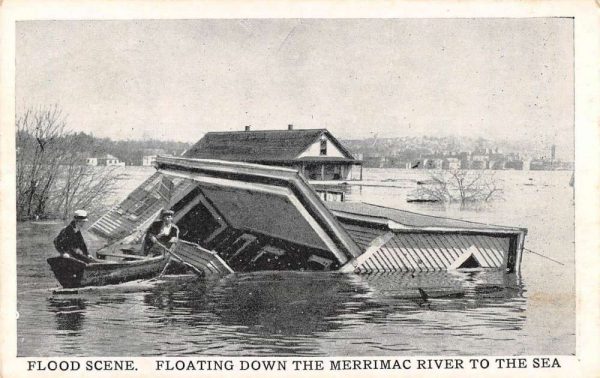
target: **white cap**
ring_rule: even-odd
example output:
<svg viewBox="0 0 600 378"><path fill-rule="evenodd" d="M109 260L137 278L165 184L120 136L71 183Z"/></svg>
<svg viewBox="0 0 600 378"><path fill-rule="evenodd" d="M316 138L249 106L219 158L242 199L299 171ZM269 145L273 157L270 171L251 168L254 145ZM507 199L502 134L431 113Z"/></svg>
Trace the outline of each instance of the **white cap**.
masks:
<svg viewBox="0 0 600 378"><path fill-rule="evenodd" d="M74 218L77 220L88 221L87 217L88 215L86 211L84 210L76 210L74 213Z"/></svg>

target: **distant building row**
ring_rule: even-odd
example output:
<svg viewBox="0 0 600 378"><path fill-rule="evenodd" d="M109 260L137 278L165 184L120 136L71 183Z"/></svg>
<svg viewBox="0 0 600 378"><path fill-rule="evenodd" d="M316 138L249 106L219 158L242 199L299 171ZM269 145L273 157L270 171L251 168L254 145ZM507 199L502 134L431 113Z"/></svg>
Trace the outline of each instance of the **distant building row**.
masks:
<svg viewBox="0 0 600 378"><path fill-rule="evenodd" d="M557 160L542 159L524 160L513 154L506 155L502 154L492 154L488 155L475 155L443 157L433 156L429 156L408 160L392 156L365 157L364 160L366 166L383 168L388 167L411 169L438 169L447 170L458 169L523 170L567 170L573 168L573 164L568 162L564 162Z"/></svg>
<svg viewBox="0 0 600 378"><path fill-rule="evenodd" d="M108 154L100 157L90 157L86 158L86 165L91 166L126 166L125 162L121 161L116 157L112 155ZM156 160L157 155L148 155L142 157L141 166L152 166Z"/></svg>
<svg viewBox="0 0 600 378"><path fill-rule="evenodd" d="M109 154L99 157L88 157L86 160L86 164L92 166L125 166L125 163L121 161L117 158L116 157Z"/></svg>

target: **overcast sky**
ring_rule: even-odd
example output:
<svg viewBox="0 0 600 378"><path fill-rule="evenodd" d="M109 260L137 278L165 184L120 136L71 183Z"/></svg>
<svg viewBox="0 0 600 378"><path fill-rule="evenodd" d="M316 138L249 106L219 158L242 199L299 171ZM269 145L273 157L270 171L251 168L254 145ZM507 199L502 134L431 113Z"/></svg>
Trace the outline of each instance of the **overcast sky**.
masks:
<svg viewBox="0 0 600 378"><path fill-rule="evenodd" d="M248 124L254 129L281 129L291 122L298 128L327 128L340 138L391 137L418 135L450 135L525 140L547 145L558 144L559 155L568 156L573 149L573 24L570 18L539 18L535 19L308 19L129 21L51 21L19 22L17 26L17 113L27 108L58 104L67 116L70 129L116 139L152 138L194 142L208 131L241 130Z"/></svg>

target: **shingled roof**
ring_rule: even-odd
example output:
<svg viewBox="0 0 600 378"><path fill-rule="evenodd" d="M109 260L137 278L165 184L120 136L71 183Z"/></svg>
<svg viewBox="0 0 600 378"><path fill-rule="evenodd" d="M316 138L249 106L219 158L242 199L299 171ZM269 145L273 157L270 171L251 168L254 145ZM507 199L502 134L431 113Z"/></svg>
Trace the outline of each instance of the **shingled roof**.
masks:
<svg viewBox="0 0 600 378"><path fill-rule="evenodd" d="M247 162L289 161L295 159L312 144L314 144L324 133L334 145L350 160L354 159L350 152L326 129L303 129L299 130L269 130L226 132L209 132L183 155L188 158L212 159Z"/></svg>

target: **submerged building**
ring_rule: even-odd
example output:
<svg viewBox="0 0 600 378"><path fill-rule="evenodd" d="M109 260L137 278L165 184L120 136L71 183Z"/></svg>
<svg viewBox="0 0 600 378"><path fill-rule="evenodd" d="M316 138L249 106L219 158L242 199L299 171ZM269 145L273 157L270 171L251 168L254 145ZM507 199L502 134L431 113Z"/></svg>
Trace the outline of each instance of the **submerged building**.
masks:
<svg viewBox="0 0 600 378"><path fill-rule="evenodd" d="M244 131L232 132L209 132L182 156L189 158L225 160L291 168L296 170L309 180L362 180L362 161L356 158L326 129L302 129L296 130L289 124L287 130L264 130L254 131L247 125Z"/></svg>
<svg viewBox="0 0 600 378"><path fill-rule="evenodd" d="M158 157L156 163L158 171L144 182L121 203L106 214L90 227L91 231L115 243L115 248L136 249L131 245L139 245L143 233L164 207L174 211L174 221L180 229L180 239L174 250L178 258L208 274L265 270L335 270L358 273L425 272L472 269L513 273L519 271L526 229L477 223L418 214L390 208L359 203L323 203L299 171L286 168L235 162L174 157Z"/></svg>

